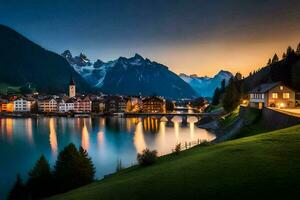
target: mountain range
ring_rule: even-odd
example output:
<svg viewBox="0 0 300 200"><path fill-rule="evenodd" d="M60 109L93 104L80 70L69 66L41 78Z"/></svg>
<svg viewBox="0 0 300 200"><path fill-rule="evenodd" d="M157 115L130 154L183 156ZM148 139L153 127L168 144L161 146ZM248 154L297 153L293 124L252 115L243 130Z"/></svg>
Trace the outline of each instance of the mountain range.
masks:
<svg viewBox="0 0 300 200"><path fill-rule="evenodd" d="M67 50L61 54L73 66L74 70L84 78L92 87L99 88L101 91L112 94L141 95L157 95L169 98L191 98L196 97L196 92L191 87L191 86L184 81L176 74L169 70L168 67L161 64L142 57L141 55L137 54L130 58L120 57L118 59L107 62L104 62L98 59L94 63L89 60L86 55L82 54L73 57L70 51Z"/></svg>
<svg viewBox="0 0 300 200"><path fill-rule="evenodd" d="M212 78L181 75L179 76L173 72L165 65L152 61L137 54L130 58L120 57L112 61L104 62L99 59L93 63L86 55L82 54L73 57L70 51L66 51L60 55L43 48L7 26L0 25L0 85L19 86L27 85L35 87L39 92L46 93L57 93L66 92L71 75L76 83L79 92L99 91L111 94L136 95L156 95L163 96L167 98L191 98L199 96L211 96L215 88L220 85L221 80L230 78L230 73L222 71Z"/></svg>

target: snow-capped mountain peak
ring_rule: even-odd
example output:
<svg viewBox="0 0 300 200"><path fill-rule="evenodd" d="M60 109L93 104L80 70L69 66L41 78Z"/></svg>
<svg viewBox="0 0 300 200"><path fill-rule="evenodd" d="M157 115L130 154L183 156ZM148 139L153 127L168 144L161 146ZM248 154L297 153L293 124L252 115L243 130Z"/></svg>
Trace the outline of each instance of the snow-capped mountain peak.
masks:
<svg viewBox="0 0 300 200"><path fill-rule="evenodd" d="M146 95L154 95L152 94L173 98L184 98L196 96L194 91L190 86L174 73L168 70L168 67L143 57L141 55L137 54L130 58L122 57L112 61L104 62L99 59L93 63L83 54L73 57L71 53L66 51L61 55L67 59L67 60L75 70L78 73L93 87L101 89L102 91L114 94L139 95L139 94Z"/></svg>
<svg viewBox="0 0 300 200"><path fill-rule="evenodd" d="M216 76L210 77L206 76L202 77L200 77L194 74L192 75L180 74L179 76L194 89L199 96L210 97L212 97L215 89L218 87L220 87L222 80L225 80L227 82L233 76L230 72L222 70L215 75Z"/></svg>

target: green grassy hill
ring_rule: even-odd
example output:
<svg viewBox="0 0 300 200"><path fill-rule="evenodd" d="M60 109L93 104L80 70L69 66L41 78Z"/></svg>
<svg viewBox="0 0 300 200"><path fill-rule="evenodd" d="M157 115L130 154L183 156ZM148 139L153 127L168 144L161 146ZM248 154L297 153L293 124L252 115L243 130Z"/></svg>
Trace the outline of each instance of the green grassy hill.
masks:
<svg viewBox="0 0 300 200"><path fill-rule="evenodd" d="M105 179L62 195L56 196L51 198L52 200L79 199L162 199L203 199L216 198L247 199L251 198L256 199L264 198L268 199L281 197L285 199L289 196L300 196L300 125L294 127L249 137L226 142L211 146L203 147L196 147L192 149L181 153L179 156L173 155L166 156L159 159L158 163L149 167L142 167L136 166L122 171Z"/></svg>

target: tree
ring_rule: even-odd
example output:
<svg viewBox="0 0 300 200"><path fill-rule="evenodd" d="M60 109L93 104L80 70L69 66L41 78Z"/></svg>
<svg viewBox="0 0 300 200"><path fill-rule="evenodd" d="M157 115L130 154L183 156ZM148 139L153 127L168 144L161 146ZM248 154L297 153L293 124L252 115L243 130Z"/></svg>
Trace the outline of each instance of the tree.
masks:
<svg viewBox="0 0 300 200"><path fill-rule="evenodd" d="M277 55L278 54L275 54L272 59L272 64L273 64L279 61L279 59Z"/></svg>
<svg viewBox="0 0 300 200"><path fill-rule="evenodd" d="M282 56L282 59L285 59L286 57L286 53L284 52Z"/></svg>
<svg viewBox="0 0 300 200"><path fill-rule="evenodd" d="M232 78L229 82L226 88L223 98L223 106L225 110L225 111L230 112L232 111L239 105L241 97L241 93L238 81L237 81Z"/></svg>
<svg viewBox="0 0 300 200"><path fill-rule="evenodd" d="M84 184L88 184L94 181L95 172L95 168L92 161L91 156L90 158L86 150L80 146L79 151L80 161L80 165L78 166L80 171L81 171L81 174L78 175L81 176L81 184L86 185Z"/></svg>
<svg viewBox="0 0 300 200"><path fill-rule="evenodd" d="M299 55L300 55L300 43L299 43L296 50L296 54Z"/></svg>
<svg viewBox="0 0 300 200"><path fill-rule="evenodd" d="M225 91L226 85L226 81L224 78L221 83L220 93L223 94Z"/></svg>
<svg viewBox="0 0 300 200"><path fill-rule="evenodd" d="M49 196L55 191L51 190L53 187L53 180L52 175L50 170L50 166L48 162L44 156L42 155L36 163L32 170L29 172L29 176L27 184L28 187L30 192L33 199L38 199Z"/></svg>
<svg viewBox="0 0 300 200"><path fill-rule="evenodd" d="M214 94L212 100L212 105L218 105L220 102L221 90L217 87L214 92Z"/></svg>
<svg viewBox="0 0 300 200"><path fill-rule="evenodd" d="M286 56L290 56L293 52L294 54L294 51L290 45L287 49L286 54Z"/></svg>
<svg viewBox="0 0 300 200"><path fill-rule="evenodd" d="M10 200L24 200L29 199L28 193L26 188L19 174L18 173L16 181L12 189L9 194L7 199Z"/></svg>
<svg viewBox="0 0 300 200"><path fill-rule="evenodd" d="M272 64L272 62L270 58L269 59L267 63L268 66Z"/></svg>
<svg viewBox="0 0 300 200"><path fill-rule="evenodd" d="M78 151L75 146L75 145L71 143L60 152L57 159L54 169L54 176L56 183L58 187L58 192L64 192L82 186L91 182L94 180L95 169L91 159L88 155L86 151L82 148Z"/></svg>

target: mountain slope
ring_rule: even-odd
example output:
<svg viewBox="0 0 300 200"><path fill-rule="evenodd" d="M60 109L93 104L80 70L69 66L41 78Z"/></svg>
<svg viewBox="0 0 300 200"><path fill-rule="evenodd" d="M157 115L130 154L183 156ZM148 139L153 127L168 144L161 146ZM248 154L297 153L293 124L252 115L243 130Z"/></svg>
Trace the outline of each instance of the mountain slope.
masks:
<svg viewBox="0 0 300 200"><path fill-rule="evenodd" d="M141 56L137 54L133 57L129 58L121 57L116 60L105 62L98 60L92 64L87 57L83 54L73 57L71 53L67 50L62 54L79 74L94 87L98 88L107 93L115 94L134 95L156 95L163 96L167 98L190 98L195 96L195 91L177 75L171 71L164 65L145 59Z"/></svg>
<svg viewBox="0 0 300 200"><path fill-rule="evenodd" d="M289 128L245 138L230 141L206 147L196 147L180 153L180 155L171 155L160 158L153 166L145 167L141 167L137 166L126 169L102 180L69 192L49 198L53 200L86 199L188 199L289 199L300 194L300 188L299 184L300 178L300 159L299 155L300 151L299 147L300 143L300 126L295 126Z"/></svg>
<svg viewBox="0 0 300 200"><path fill-rule="evenodd" d="M78 86L79 90L85 90L89 89L89 85L73 70L65 59L58 55L50 51L44 49L38 45L32 42L10 28L2 25L0 25L0 81L1 83L5 83L11 85L23 85L29 82L33 84L39 92L51 92L55 93L60 92L65 92L67 88L71 75L73 76Z"/></svg>
<svg viewBox="0 0 300 200"><path fill-rule="evenodd" d="M266 66L262 68L258 71L254 73L242 80L244 88L244 91L247 92L253 89L259 85L264 83L271 82L276 82L280 81L284 83L297 91L300 91L300 55L297 55L297 54L293 52L286 57L286 58L279 61L268 66Z"/></svg>
<svg viewBox="0 0 300 200"><path fill-rule="evenodd" d="M195 75L187 76L189 75L183 74L178 75L193 88L196 92L198 96L208 97L212 97L214 92L217 87L220 87L222 80L225 80L226 82L233 76L230 72L221 70L220 72L213 77L212 78L208 77L199 77Z"/></svg>

